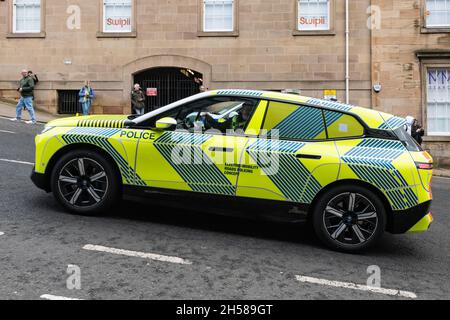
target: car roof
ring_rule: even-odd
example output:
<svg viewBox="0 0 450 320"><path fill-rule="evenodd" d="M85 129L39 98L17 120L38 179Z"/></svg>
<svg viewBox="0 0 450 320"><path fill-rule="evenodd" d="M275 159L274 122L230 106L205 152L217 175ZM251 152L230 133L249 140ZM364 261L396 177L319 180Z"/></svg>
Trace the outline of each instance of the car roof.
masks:
<svg viewBox="0 0 450 320"><path fill-rule="evenodd" d="M358 117L369 127L374 129L389 130L394 130L402 126L406 123L405 119L371 109L356 106L343 103L308 97L292 94L288 94L277 92L256 90L234 89L222 89L209 91L186 98L144 115L135 119L134 122L139 123L159 114L168 111L181 105L201 99L214 96L228 96L253 98L273 100L281 102L296 103L313 107L319 107L327 110L343 112Z"/></svg>

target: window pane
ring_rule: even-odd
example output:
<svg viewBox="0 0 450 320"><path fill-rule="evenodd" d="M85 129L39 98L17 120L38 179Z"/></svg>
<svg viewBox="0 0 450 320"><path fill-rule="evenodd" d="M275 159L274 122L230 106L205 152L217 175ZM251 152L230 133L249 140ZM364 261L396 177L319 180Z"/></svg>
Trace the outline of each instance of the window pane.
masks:
<svg viewBox="0 0 450 320"><path fill-rule="evenodd" d="M104 32L131 32L132 30L131 20L132 16L132 4L131 0L104 0Z"/></svg>
<svg viewBox="0 0 450 320"><path fill-rule="evenodd" d="M328 135L330 139L342 138L351 137L358 137L364 135L364 128L354 117L337 112L329 111L325 111L325 115L327 126Z"/></svg>
<svg viewBox="0 0 450 320"><path fill-rule="evenodd" d="M433 134L450 135L450 68L429 68L427 76L427 108L428 130L428 134Z"/></svg>
<svg viewBox="0 0 450 320"><path fill-rule="evenodd" d="M41 7L40 0L14 0L14 12L15 16L13 17L14 21L14 32L25 32L36 33L41 31Z"/></svg>
<svg viewBox="0 0 450 320"><path fill-rule="evenodd" d="M233 16L234 12L233 8L234 2L233 0L204 0L204 31L208 32L215 31L233 31Z"/></svg>
<svg viewBox="0 0 450 320"><path fill-rule="evenodd" d="M263 129L267 131L269 137L274 138L278 137L282 139L317 140L326 139L326 135L323 117L321 109L276 102L270 102L267 113Z"/></svg>
<svg viewBox="0 0 450 320"><path fill-rule="evenodd" d="M426 0L427 13L426 20L427 27L450 27L450 0Z"/></svg>
<svg viewBox="0 0 450 320"><path fill-rule="evenodd" d="M330 0L298 0L298 30L302 31L315 30L330 30Z"/></svg>

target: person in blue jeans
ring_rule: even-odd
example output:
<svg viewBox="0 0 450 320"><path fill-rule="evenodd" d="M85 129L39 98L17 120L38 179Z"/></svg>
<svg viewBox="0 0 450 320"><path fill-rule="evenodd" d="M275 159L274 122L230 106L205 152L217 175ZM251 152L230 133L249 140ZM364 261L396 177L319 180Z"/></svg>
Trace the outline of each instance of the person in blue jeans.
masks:
<svg viewBox="0 0 450 320"><path fill-rule="evenodd" d="M28 70L22 70L21 75L22 73L22 78L19 83L19 88L16 90L22 95L16 107L16 117L10 120L15 121L21 121L22 113L22 109L26 108L29 113L30 117L30 121L26 121L27 124L36 124L36 119L33 104L34 88L35 84L33 78L28 75Z"/></svg>
<svg viewBox="0 0 450 320"><path fill-rule="evenodd" d="M85 81L84 85L81 89L79 93L79 97L80 97L79 101L82 107L82 112L84 116L90 115L89 114L89 112L93 101L94 95L94 91L91 86L89 81Z"/></svg>

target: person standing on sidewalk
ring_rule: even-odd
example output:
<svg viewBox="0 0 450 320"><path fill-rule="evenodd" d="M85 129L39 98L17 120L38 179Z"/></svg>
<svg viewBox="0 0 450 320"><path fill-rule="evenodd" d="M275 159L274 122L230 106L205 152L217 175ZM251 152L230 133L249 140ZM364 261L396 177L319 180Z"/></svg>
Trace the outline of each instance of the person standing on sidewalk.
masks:
<svg viewBox="0 0 450 320"><path fill-rule="evenodd" d="M143 115L145 111L145 96L142 90L141 89L139 84L135 84L131 96L132 107L135 114L139 115Z"/></svg>
<svg viewBox="0 0 450 320"><path fill-rule="evenodd" d="M89 81L85 81L84 85L81 89L79 93L80 100L78 101L81 103L82 107L82 112L84 116L85 116L89 115L90 107L91 107L94 96L94 91L91 86Z"/></svg>
<svg viewBox="0 0 450 320"><path fill-rule="evenodd" d="M16 118L10 119L13 121L21 121L22 112L22 108L26 108L30 116L31 121L26 121L27 124L35 124L36 122L35 114L33 106L34 87L35 85L34 80L28 74L28 70L22 70L21 75L22 73L22 78L19 83L19 88L16 90L22 95L16 107Z"/></svg>
<svg viewBox="0 0 450 320"><path fill-rule="evenodd" d="M34 82L36 88L37 83L38 85L39 80L37 75L35 74L30 70L28 72L28 76L32 78ZM33 93L33 97L32 95L33 103L33 107L35 107L36 106L34 94L34 90ZM26 110L26 107L24 106L23 110Z"/></svg>

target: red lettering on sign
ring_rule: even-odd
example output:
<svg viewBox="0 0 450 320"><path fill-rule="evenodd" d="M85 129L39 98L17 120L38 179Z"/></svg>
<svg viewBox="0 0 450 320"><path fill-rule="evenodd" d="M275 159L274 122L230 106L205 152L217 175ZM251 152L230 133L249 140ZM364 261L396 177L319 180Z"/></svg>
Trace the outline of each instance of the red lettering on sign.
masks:
<svg viewBox="0 0 450 320"><path fill-rule="evenodd" d="M109 18L107 19L106 20L106 24L109 26L119 26L123 28L123 27L127 26L131 26L131 19L129 18L123 18L115 19Z"/></svg>
<svg viewBox="0 0 450 320"><path fill-rule="evenodd" d="M147 88L146 93L147 96L157 96L157 88Z"/></svg>
<svg viewBox="0 0 450 320"><path fill-rule="evenodd" d="M326 17L314 18L308 18L302 17L299 19L299 23L302 25L313 25L316 27L319 25L325 25L327 24L326 19Z"/></svg>

